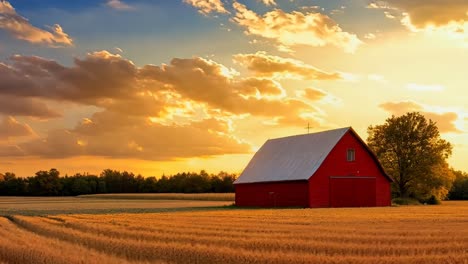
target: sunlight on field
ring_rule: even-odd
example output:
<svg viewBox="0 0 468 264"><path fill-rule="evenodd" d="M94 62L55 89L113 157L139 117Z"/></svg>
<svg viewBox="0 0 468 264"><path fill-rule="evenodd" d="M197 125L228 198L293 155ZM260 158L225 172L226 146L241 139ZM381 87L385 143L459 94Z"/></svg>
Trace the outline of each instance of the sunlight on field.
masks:
<svg viewBox="0 0 468 264"><path fill-rule="evenodd" d="M468 263L468 202L447 202L440 206L420 206L373 208L311 209L231 209L212 211L172 212L139 214L75 215L60 215L44 217L32 216L10 216L0 219L0 260L9 263L81 263L165 262L174 263Z"/></svg>

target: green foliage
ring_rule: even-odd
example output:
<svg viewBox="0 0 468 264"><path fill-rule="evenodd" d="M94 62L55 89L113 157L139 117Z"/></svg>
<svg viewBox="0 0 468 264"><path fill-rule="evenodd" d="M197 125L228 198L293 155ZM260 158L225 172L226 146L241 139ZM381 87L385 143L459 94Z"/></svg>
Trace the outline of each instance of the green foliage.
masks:
<svg viewBox="0 0 468 264"><path fill-rule="evenodd" d="M454 169L453 173L455 176L455 180L451 189L448 196L450 200L468 200L468 173L460 171L455 171Z"/></svg>
<svg viewBox="0 0 468 264"><path fill-rule="evenodd" d="M433 195L439 199L444 199L450 189L454 178L449 169L446 160L451 155L452 147L450 143L440 138L440 134L436 125L432 120L427 120L424 116L416 112L412 112L399 117L393 116L387 119L383 125L371 126L368 129L369 136L367 141L369 146L379 159L386 171L395 181L393 188L398 197L413 197L424 200L429 198Z"/></svg>
<svg viewBox="0 0 468 264"><path fill-rule="evenodd" d="M59 177L60 173L54 168L49 171L38 171L34 177L22 178L18 178L12 173L0 174L0 195L13 195L21 196L25 195L38 196L64 196L88 194L113 193L229 193L234 192L234 188L233 183L236 178L236 175L223 172L218 173L217 175L209 174L203 170L199 173L179 173L169 177L164 176L159 179L152 177L145 178L140 175L135 175L130 172L124 172L108 169L104 170L99 176L78 174L71 176Z"/></svg>
<svg viewBox="0 0 468 264"><path fill-rule="evenodd" d="M392 199L392 204L401 205L420 205L420 202L418 200L411 198L405 198L400 197Z"/></svg>

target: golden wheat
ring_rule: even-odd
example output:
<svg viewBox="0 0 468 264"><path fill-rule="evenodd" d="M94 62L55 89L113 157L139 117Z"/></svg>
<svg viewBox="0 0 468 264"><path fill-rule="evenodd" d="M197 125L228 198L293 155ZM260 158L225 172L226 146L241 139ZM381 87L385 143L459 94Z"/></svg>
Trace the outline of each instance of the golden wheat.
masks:
<svg viewBox="0 0 468 264"><path fill-rule="evenodd" d="M44 237L20 228L5 218L0 218L0 263L77 263L137 263L133 261L129 261L99 252L95 250L84 247L74 244L51 238Z"/></svg>
<svg viewBox="0 0 468 264"><path fill-rule="evenodd" d="M42 249L29 256L43 252L42 258L54 259L54 252L58 244L72 245L101 255L95 257L111 262L122 261L185 263L395 263L468 263L468 202L447 202L441 206L419 206L380 208L303 209L270 209L248 210L234 209L210 211L170 212L139 214L117 214L95 215L84 214L45 216L15 216L2 220L1 237L12 237L16 233L32 234L38 240L42 239L50 242L41 244ZM16 236L9 245L9 252L22 252L21 242L26 237ZM0 261L13 262L11 254L0 253ZM64 259L62 254L55 263L59 263ZM3 246L8 240L0 240Z"/></svg>

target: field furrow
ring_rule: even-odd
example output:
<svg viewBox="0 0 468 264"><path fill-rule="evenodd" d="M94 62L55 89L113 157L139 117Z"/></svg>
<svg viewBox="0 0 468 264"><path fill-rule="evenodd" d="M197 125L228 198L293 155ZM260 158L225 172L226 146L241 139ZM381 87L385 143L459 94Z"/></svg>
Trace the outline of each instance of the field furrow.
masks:
<svg viewBox="0 0 468 264"><path fill-rule="evenodd" d="M464 249L462 244L468 244L468 238L464 237L454 243L453 239L444 237L440 240L428 242L427 238L419 238L407 237L406 239L396 238L391 240L385 236L380 238L368 236L363 237L358 234L350 235L343 234L343 237L317 233L298 236L295 235L267 234L246 235L228 231L220 232L208 232L205 230L201 232L194 232L189 228L163 229L121 227L119 228L111 224L103 223L94 223L71 221L62 222L64 221L49 220L49 223L61 225L85 232L112 237L134 239L153 240L192 243L197 243L211 245L228 245L234 247L249 249L254 248L283 251L289 251L312 252L319 253L325 251L336 251L335 249L344 247L353 249L354 254L359 254L368 253L370 247L385 248L379 254L383 255L397 252L402 255L407 254L413 254L419 251L423 251L427 253L445 253L456 252ZM406 246L400 246L401 242Z"/></svg>
<svg viewBox="0 0 468 264"><path fill-rule="evenodd" d="M407 263L424 263L424 261L442 259L447 255L443 254L400 256L393 255L376 257L374 256L355 256L351 255L337 256L313 253L270 251L240 250L232 247L218 246L213 247L204 245L197 244L166 242L110 238L99 234L95 235L78 232L65 227L61 227L30 217L18 217L14 220L26 228L35 232L48 236L52 236L66 241L70 241L106 252L111 251L131 259L148 260L146 261L163 260L178 263L266 263L340 263L365 263L369 261L383 263L397 263L402 260L407 260ZM464 253L451 258L454 262L460 263L468 255Z"/></svg>
<svg viewBox="0 0 468 264"><path fill-rule="evenodd" d="M74 244L55 239L42 236L32 232L27 231L14 224L6 218L0 217L0 262L7 263L16 263L20 264L25 263L49 263L53 264L80 263L136 263L101 253L85 247L78 246Z"/></svg>
<svg viewBox="0 0 468 264"><path fill-rule="evenodd" d="M320 209L265 209L168 212L137 214L90 214L31 216L14 216L1 220L0 241L0 262L17 263L34 257L40 263L94 263L85 257L98 259L102 263L146 262L153 263L283 263L334 263L338 264L401 263L417 264L427 263L468 264L468 203L448 203L441 206L427 207Z"/></svg>

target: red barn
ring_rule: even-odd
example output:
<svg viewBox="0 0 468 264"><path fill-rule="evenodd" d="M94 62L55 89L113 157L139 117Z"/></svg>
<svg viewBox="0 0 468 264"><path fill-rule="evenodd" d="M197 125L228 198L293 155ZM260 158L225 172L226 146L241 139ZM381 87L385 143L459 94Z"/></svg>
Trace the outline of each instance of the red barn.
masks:
<svg viewBox="0 0 468 264"><path fill-rule="evenodd" d="M259 149L235 183L235 202L239 206L278 207L296 206L303 207L360 207L387 206L391 205L391 190L390 183L394 180L385 173L377 158L353 129L349 127L316 133L273 139L269 140Z"/></svg>

